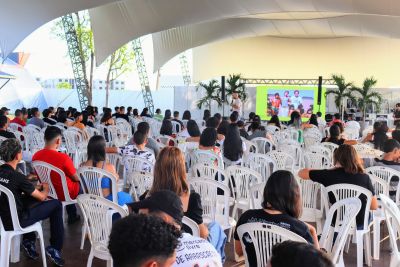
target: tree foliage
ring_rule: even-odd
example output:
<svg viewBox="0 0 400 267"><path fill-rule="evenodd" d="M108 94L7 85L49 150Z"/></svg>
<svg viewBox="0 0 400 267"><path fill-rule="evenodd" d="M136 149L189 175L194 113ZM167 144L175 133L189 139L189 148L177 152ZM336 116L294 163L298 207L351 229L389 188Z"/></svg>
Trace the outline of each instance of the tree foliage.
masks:
<svg viewBox="0 0 400 267"><path fill-rule="evenodd" d="M197 91L201 88L205 91L205 95L197 101L197 106L200 110L204 105L208 108L211 112L211 105L213 101L217 102L218 106L222 106L222 101L220 97L219 98L220 92L220 86L217 80L213 79L208 84L206 83L200 82L198 86L196 87L196 91Z"/></svg>
<svg viewBox="0 0 400 267"><path fill-rule="evenodd" d="M56 88L59 89L72 89L72 87L70 83L66 82L59 82L58 84L57 82Z"/></svg>
<svg viewBox="0 0 400 267"><path fill-rule="evenodd" d="M241 100L244 102L246 101L247 97L246 91L245 84L240 82L241 78L242 78L241 74L231 74L227 80L227 85L228 85L226 89L226 96L230 96L234 93L232 92L237 92Z"/></svg>
<svg viewBox="0 0 400 267"><path fill-rule="evenodd" d="M326 91L326 95L333 94L334 96L334 102L340 113L342 113L343 109L344 109L343 102L345 98L351 99L353 101L355 100L353 95L351 91L353 87L353 83L351 82L346 82L344 77L341 75L335 75L335 74L331 76L337 86L338 87L334 89L330 89Z"/></svg>
<svg viewBox="0 0 400 267"><path fill-rule="evenodd" d="M368 107L375 107L378 111L382 102L382 95L372 89L376 85L377 81L374 77L369 77L364 80L362 88L357 87L353 87L352 90L359 95L357 97L356 99L358 107L362 112L363 114L363 118L365 121L365 114Z"/></svg>

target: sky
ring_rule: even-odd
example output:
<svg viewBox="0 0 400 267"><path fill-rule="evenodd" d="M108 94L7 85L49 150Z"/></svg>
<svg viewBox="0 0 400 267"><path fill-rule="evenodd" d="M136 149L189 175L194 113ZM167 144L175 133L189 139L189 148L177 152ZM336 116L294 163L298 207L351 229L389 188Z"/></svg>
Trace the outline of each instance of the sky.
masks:
<svg viewBox="0 0 400 267"><path fill-rule="evenodd" d="M68 55L67 46L66 42L53 35L50 31L54 24L53 20L38 29L28 36L15 50L17 52L25 52L31 54L27 62L25 67L32 75L43 79L62 78L73 78L71 65ZM142 46L151 88L153 89L156 87L157 73L152 74L153 64L153 49L151 35L142 37ZM179 62L179 58L176 57L163 66L160 71L162 76L181 76L182 74ZM132 71L121 76L118 80L124 80L126 84L126 89L131 90L140 90L140 85L135 66L133 66ZM105 67L101 66L95 69L94 76L95 79L106 79L106 72ZM187 51L186 53L190 69L192 64L192 56L191 51Z"/></svg>

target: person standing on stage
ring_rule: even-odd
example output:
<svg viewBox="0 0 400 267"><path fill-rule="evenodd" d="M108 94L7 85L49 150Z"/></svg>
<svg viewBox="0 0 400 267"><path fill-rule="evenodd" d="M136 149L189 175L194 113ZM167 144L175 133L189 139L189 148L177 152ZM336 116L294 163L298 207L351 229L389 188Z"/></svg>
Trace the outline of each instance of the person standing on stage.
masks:
<svg viewBox="0 0 400 267"><path fill-rule="evenodd" d="M280 116L288 116L289 110L289 105L291 102L290 96L289 95L289 91L285 91L281 101L282 103L281 107L279 112Z"/></svg>
<svg viewBox="0 0 400 267"><path fill-rule="evenodd" d="M243 116L242 115L242 103L237 92L233 92L232 94L231 111L237 111L239 113L239 117Z"/></svg>

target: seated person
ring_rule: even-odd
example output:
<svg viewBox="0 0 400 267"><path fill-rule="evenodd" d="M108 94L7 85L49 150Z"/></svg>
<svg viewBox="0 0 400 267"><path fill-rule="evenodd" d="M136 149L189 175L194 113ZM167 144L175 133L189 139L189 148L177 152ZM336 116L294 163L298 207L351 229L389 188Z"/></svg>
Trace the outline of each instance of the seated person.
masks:
<svg viewBox="0 0 400 267"><path fill-rule="evenodd" d="M174 138L176 138L176 134L173 134L173 126L171 122L171 120L164 119L161 126L160 131L160 135L167 136ZM170 146L174 146L175 144L176 143L172 140L170 140L168 145ZM166 143L165 145L167 145Z"/></svg>
<svg viewBox="0 0 400 267"><path fill-rule="evenodd" d="M239 119L239 113L237 111L233 111L230 116L229 119L230 123L237 123Z"/></svg>
<svg viewBox="0 0 400 267"><path fill-rule="evenodd" d="M169 267L176 263L176 250L179 244L180 232L173 226L165 222L160 218L156 216L149 216L141 214L128 216L117 221L113 224L109 240L108 247L110 253L112 257L114 266L123 267L145 267L158 266Z"/></svg>
<svg viewBox="0 0 400 267"><path fill-rule="evenodd" d="M106 143L104 137L100 136L94 136L88 141L87 152L87 156L88 160L81 165L99 168L109 172L115 176L116 179L115 184L116 186L118 181L119 176L114 166L106 160ZM111 201L113 200L113 197L111 189L112 184L111 177L104 177L101 182L102 193L105 198ZM128 193L122 191L117 193L118 205L122 206L133 201L131 195Z"/></svg>
<svg viewBox="0 0 400 267"><path fill-rule="evenodd" d="M267 266L268 267L303 267L307 266L320 267L334 267L333 263L332 263L327 254L321 251L316 249L312 246L306 243L296 242L288 240L281 243L275 245L272 249L272 255Z"/></svg>
<svg viewBox="0 0 400 267"><path fill-rule="evenodd" d="M147 143L147 139L146 135L141 132L137 131L134 134L133 138L134 144L129 145L129 144L123 147L112 147L106 148L106 152L109 153L118 153L122 156L135 157L139 157L144 159L148 161L153 164L155 163L155 159L154 154L149 151L145 149L145 147ZM142 166L142 170L140 171L147 172L152 172L152 166L149 166L149 164L143 164Z"/></svg>
<svg viewBox="0 0 400 267"><path fill-rule="evenodd" d="M65 129L66 129L71 126L72 126L73 122L71 122L71 121L67 119L67 112L63 110L61 110L58 115L57 119L57 123L59 123L63 124L64 128Z"/></svg>
<svg viewBox="0 0 400 267"><path fill-rule="evenodd" d="M179 118L179 113L178 111L174 111L173 116L172 122L173 121L178 122L180 125L180 130L182 131L184 129L184 125L182 121ZM176 132L178 132L178 128L177 126Z"/></svg>
<svg viewBox="0 0 400 267"><path fill-rule="evenodd" d="M340 119L340 115L339 113L335 113L333 116L333 119L329 122L329 126L331 126L335 123L337 122L343 125L343 121Z"/></svg>
<svg viewBox="0 0 400 267"><path fill-rule="evenodd" d="M374 148L383 151L383 146L387 139L388 141L387 131L388 133L388 127L386 122L384 121L376 121L373 126L373 132L368 134L362 141L364 143L369 142L374 144Z"/></svg>
<svg viewBox="0 0 400 267"><path fill-rule="evenodd" d="M4 115L0 115L0 136L7 138L14 138L15 140L16 136L15 137L14 133L7 131L9 124L9 118Z"/></svg>
<svg viewBox="0 0 400 267"><path fill-rule="evenodd" d="M392 132L392 139L396 140L396 141L400 142L400 129L397 129L397 128L393 131Z"/></svg>
<svg viewBox="0 0 400 267"><path fill-rule="evenodd" d="M206 127L208 128L204 129L200 136L199 145L198 149L201 150L210 151L216 154L222 161L222 157L221 150L216 146L217 138L217 132L214 128Z"/></svg>
<svg viewBox="0 0 400 267"><path fill-rule="evenodd" d="M218 113L217 112L214 116L209 118L206 122L206 127L208 127L213 128L217 130L221 122L220 117L222 116ZM217 140L220 141L221 141L225 138L224 135L220 134L217 135Z"/></svg>
<svg viewBox="0 0 400 267"><path fill-rule="evenodd" d="M243 142L240 136L239 129L237 125L235 124L230 124L228 127L228 131L223 144L223 152L224 160L228 159L228 163L229 161L231 165L239 165L242 163L243 155L247 148L245 142Z"/></svg>
<svg viewBox="0 0 400 267"><path fill-rule="evenodd" d="M119 112L115 114L115 118L118 118L116 119L120 118L125 119L128 123L129 121L129 117L126 113L125 115L125 108L124 106L120 106L119 108Z"/></svg>
<svg viewBox="0 0 400 267"><path fill-rule="evenodd" d="M10 123L14 123L18 124L23 127L27 126L26 125L26 123L24 119L23 120L23 115L22 110L18 109L17 110L16 108L15 115L14 119L10 121ZM19 128L18 130L22 131L22 127L21 130Z"/></svg>
<svg viewBox="0 0 400 267"><path fill-rule="evenodd" d="M130 204L129 206L131 210L138 211L142 214L152 215L159 217L179 230L181 229L183 215L183 211L181 199L173 192L168 190L164 190L155 192L150 196L141 201ZM222 266L222 262L221 257L212 245L206 240L199 237L195 237L187 233L183 233L179 240L181 244L180 248L176 252L176 261L173 266ZM189 254L194 253L204 256L202 257L184 257ZM196 244L195 248L190 246L190 244Z"/></svg>
<svg viewBox="0 0 400 267"><path fill-rule="evenodd" d="M148 123L144 121L142 122L138 123L136 131L138 131L145 135L147 138L147 142L146 147L154 152L155 158L158 156L160 149L159 143L154 139L149 136L150 132L150 127ZM134 143L133 137L132 137L129 142L128 144L133 145Z"/></svg>
<svg viewBox="0 0 400 267"><path fill-rule="evenodd" d="M278 127L279 129L281 128L281 124L278 116L277 115L273 115L268 123L268 125L270 125Z"/></svg>
<svg viewBox="0 0 400 267"><path fill-rule="evenodd" d="M28 123L36 126L40 128L44 128L45 126L44 121L40 118L40 114L39 109L35 107L31 109L32 119L31 117Z"/></svg>
<svg viewBox="0 0 400 267"><path fill-rule="evenodd" d="M62 134L60 129L54 126L48 126L44 134L45 144L45 148L35 153L32 158L32 161L41 161L50 164L64 172L69 194L71 199L76 199L80 191L80 185L78 176L72 160L67 154L59 152L58 151L62 143ZM57 173L51 172L51 180L58 197L59 201L65 201L65 198L61 179ZM66 208L68 215L68 224L72 224L80 220L80 216L77 213L75 205L67 205Z"/></svg>
<svg viewBox="0 0 400 267"><path fill-rule="evenodd" d="M24 175L16 171L16 167L22 158L22 148L19 142L15 139L9 139L2 142L0 146L0 156L6 163L0 166L0 184L10 190L14 196L18 216L21 227L27 227L37 222L50 218L50 245L46 249L46 253L53 263L59 266L63 266L64 262L61 256L61 251L63 243L64 229L62 214L62 206L59 200L47 200L49 189L49 184L39 184L35 187ZM12 220L9 208L8 199L5 194L0 194L0 218L6 231L13 230ZM29 258L37 260L39 256L36 250L36 235L34 231L23 235L22 247Z"/></svg>
<svg viewBox="0 0 400 267"><path fill-rule="evenodd" d="M251 122L250 129L251 133L249 137L249 140L251 140L258 137L268 138L268 135L266 130L262 127L261 126L259 122L253 122L252 124Z"/></svg>
<svg viewBox="0 0 400 267"><path fill-rule="evenodd" d="M243 236L242 242L245 244L245 248L242 247L236 228L247 223L252 223L256 222L276 225L291 231L302 237L311 244L313 244L319 250L318 238L314 227L299 220L302 211L302 207L300 195L300 188L292 173L288 171L281 170L273 173L268 180L264 189L262 205L263 209L248 210L241 215L237 223L234 234L235 242L235 251L239 256L243 255L243 248L245 249L250 266L258 266L253 243L255 242L247 234Z"/></svg>
<svg viewBox="0 0 400 267"><path fill-rule="evenodd" d="M242 121L238 121L237 126L238 124L240 135L240 136L248 140L249 140L249 135L247 131L245 129L245 123Z"/></svg>
<svg viewBox="0 0 400 267"><path fill-rule="evenodd" d="M43 121L48 124L50 125L54 125L58 122L52 118L51 117L51 113L49 109L44 109L42 113L43 117Z"/></svg>
<svg viewBox="0 0 400 267"><path fill-rule="evenodd" d="M324 137L322 140L322 142L329 142L338 145L346 144L351 145L357 144L357 141L355 140L347 140L341 137L340 133L340 129L338 125L334 124L329 129L329 133L330 133L329 137Z"/></svg>
<svg viewBox="0 0 400 267"><path fill-rule="evenodd" d="M199 142L201 133L196 121L192 120L189 120L187 123L187 127L186 129L188 133L189 137L186 138L186 142L191 143L197 143Z"/></svg>
<svg viewBox="0 0 400 267"><path fill-rule="evenodd" d="M321 184L326 187L331 185L340 184L351 184L363 187L371 192L373 196L370 207L371 211L377 209L378 205L377 199L370 177L364 171L362 162L353 146L344 144L338 147L334 152L334 168L332 169L317 170L305 169L300 170L298 174L300 178L308 180L308 179ZM362 207L356 218L357 229L363 229L364 223L364 217L367 201L365 197L359 197L362 203ZM335 203L335 199L333 195L329 195L329 199L332 205Z"/></svg>

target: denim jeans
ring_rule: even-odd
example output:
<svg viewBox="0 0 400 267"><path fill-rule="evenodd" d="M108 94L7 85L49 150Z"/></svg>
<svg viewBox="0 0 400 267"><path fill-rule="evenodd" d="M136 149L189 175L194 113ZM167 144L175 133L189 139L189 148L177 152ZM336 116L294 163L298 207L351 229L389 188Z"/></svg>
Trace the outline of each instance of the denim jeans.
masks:
<svg viewBox="0 0 400 267"><path fill-rule="evenodd" d="M26 213L24 213L20 220L20 225L23 227L27 227L37 222L50 218L50 243L52 247L60 251L62 248L64 236L64 228L62 214L62 205L60 201L56 200L47 200L39 203L33 207L29 209ZM34 232L23 235L24 240L28 240L35 241L36 237L35 233Z"/></svg>

